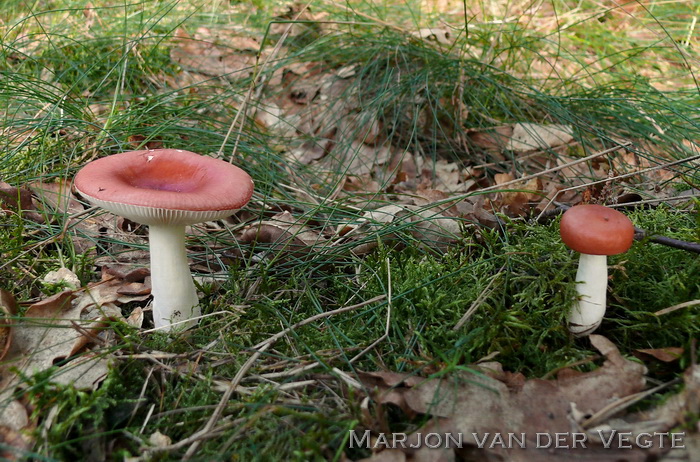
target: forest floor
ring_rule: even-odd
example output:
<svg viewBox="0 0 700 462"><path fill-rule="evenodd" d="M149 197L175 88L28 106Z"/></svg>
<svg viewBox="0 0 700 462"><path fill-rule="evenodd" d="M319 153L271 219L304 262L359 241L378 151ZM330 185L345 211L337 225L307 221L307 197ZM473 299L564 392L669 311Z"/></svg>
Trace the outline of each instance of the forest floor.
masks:
<svg viewBox="0 0 700 462"><path fill-rule="evenodd" d="M13 0L0 5L0 339L0 458L11 460L481 460L687 460L700 450L700 369L697 364L700 325L700 94L697 20L700 8L694 1L607 2L589 1L528 2L372 1L291 3L175 1L125 2L61 0L29 3ZM247 171L256 183L252 201L229 218L187 227L188 258L199 292L202 315L196 327L170 335L152 327L147 228L90 205L71 187L74 174L89 161L126 150L178 148L225 160ZM577 256L559 237L560 214L580 203L604 204L625 213L639 230L630 251L608 258L607 313L593 336L577 338L567 331L566 318L577 300Z"/></svg>

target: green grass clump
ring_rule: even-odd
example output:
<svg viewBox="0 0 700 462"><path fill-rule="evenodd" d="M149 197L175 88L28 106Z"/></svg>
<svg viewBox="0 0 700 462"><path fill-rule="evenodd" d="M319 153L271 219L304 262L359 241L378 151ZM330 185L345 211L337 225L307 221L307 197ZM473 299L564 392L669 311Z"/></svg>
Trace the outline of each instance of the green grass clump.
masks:
<svg viewBox="0 0 700 462"><path fill-rule="evenodd" d="M254 380L243 381L246 391L225 405L224 429L201 446L200 456L229 455L258 459L283 453L296 460L328 458L342 450L343 436L361 417L352 390L330 392L321 382L335 388L331 368L347 371L387 369L422 375L441 374L462 369L492 353L506 370L519 371L530 377L542 376L554 369L583 359L594 353L586 339L572 339L562 323L576 296L574 279L577 257L558 239L558 219L544 225L508 221L505 233L486 231L477 236L468 235L451 251L438 258L410 247L400 250L385 246L363 261L351 261L360 268L357 274L343 265L328 268L312 282L300 273L278 276L236 273L232 278L231 291L219 294L232 304L243 301L237 288L248 279L264 278L258 297L233 324L229 318L207 318L192 334L175 340L164 335L140 335L135 331L125 331L123 352L167 351L181 356L152 363L136 360L120 360L97 392L87 393L48 384L48 377L39 377L29 391L36 400L38 416L57 405L62 425L52 427L48 443L54 457L73 456L83 450L86 439L116 439L123 455L137 453L140 440L158 430L178 442L203 426L220 400L220 390L245 362L249 346L265 340L280 329L324 311L388 292L391 277L391 319L388 337L352 364L352 357L384 332L388 301L329 318L294 331L262 357L251 378L273 364L288 363L283 369L317 360L320 364L306 376L318 381L291 395ZM697 280L697 259L691 253L638 241L628 253L610 258L611 271L609 311L598 333L610 338L625 354L641 348L686 347L681 364L686 364L692 339L698 337L698 313L690 308L657 318L653 311L700 296ZM638 211L630 215L638 226L671 228L678 239L688 239L694 231L692 216L662 208L651 211ZM476 299L486 293L466 325L456 330L451 329ZM650 378L668 378L669 369L652 367ZM340 392L346 405L341 406L331 397ZM298 377L281 378L281 384L295 382ZM95 436L85 437L85 428L94 429ZM203 312L220 309L212 302ZM273 300L263 294L284 294Z"/></svg>

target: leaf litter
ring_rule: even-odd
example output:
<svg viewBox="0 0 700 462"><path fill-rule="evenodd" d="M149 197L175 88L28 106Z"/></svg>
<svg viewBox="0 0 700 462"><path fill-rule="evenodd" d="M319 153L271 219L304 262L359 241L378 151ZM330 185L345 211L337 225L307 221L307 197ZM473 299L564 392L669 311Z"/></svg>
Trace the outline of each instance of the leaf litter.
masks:
<svg viewBox="0 0 700 462"><path fill-rule="evenodd" d="M429 164L421 154L404 152L387 142L389 127L385 126L381 114L365 108L355 93L363 71L357 63L333 68L321 62L287 58L283 46L275 57L282 63L269 72L259 69L266 78L258 89L253 115L258 125L283 140L284 152L291 162L306 165L308 173L298 180L318 190L326 185L314 183L325 177L334 184L338 173L344 176L340 195L364 210L383 207L363 196L393 193L393 201L411 204L406 196L420 194L420 189L434 189L451 196L466 196L488 186L497 186L501 175L517 180L528 168L540 172L544 165L570 166L553 175L545 175L522 185L527 192L493 193L482 203L487 214L497 211L511 217L525 217L534 210L539 214L555 199L569 203L579 202L582 198L580 190L573 190L562 196L563 189L595 180L607 180L612 166L616 172L642 171L650 166L622 148L609 160L599 159L590 164L575 162L580 155L580 143L595 144L564 124L522 122L506 124L494 120L493 126L474 128L466 126L450 129L455 143L465 145L465 155L477 160L481 151L498 162L513 158L521 167L498 172L489 178L477 166L438 158ZM187 72L194 71L213 76L235 76L251 67L250 59L256 53L261 54L258 63L263 63L273 47L246 36L242 30L225 36L200 28L192 38L182 32L171 53ZM448 30L423 28L413 34L420 40L433 41L440 46L450 46L453 38ZM317 17L307 9L296 6L279 14L282 18ZM314 33L321 35L333 33L322 24L294 24L300 28L319 27ZM482 213L478 212L459 217L479 224ZM460 113L469 111L453 101L444 103ZM278 34L290 31L289 24L274 24ZM184 65L177 56L187 54L198 57ZM617 196L622 195L623 181L614 182ZM427 118L430 108L422 107L417 118ZM676 175L659 168L657 175ZM456 209L474 209L474 200L468 206ZM639 151L654 149L649 145Z"/></svg>
<svg viewBox="0 0 700 462"><path fill-rule="evenodd" d="M115 342L114 335L110 328L111 323L123 321L133 325L141 324L132 318L141 314L141 309L125 320L118 305L147 299L150 291L143 271L137 269L126 273L112 272L125 277L121 278L111 274L107 268L103 273L103 280L77 289L65 290L30 305L21 317L16 317L17 310L15 298L8 292L0 291L0 301L4 315L0 324L0 336L7 354L0 365L0 441L8 450L3 456L10 460L33 446L27 430L35 426L23 401L24 381L40 374L50 373L45 379L54 384L73 387L87 391L96 389L106 377L112 361L113 354L109 352ZM63 267L59 280L77 280L76 275ZM137 291L141 295L134 295L133 285L145 286Z"/></svg>
<svg viewBox="0 0 700 462"><path fill-rule="evenodd" d="M605 356L606 360L598 369L584 373L568 369L559 370L555 380L527 379L520 373L504 372L497 362L476 364L473 371L457 373L438 379L425 378L414 375L391 372L360 372L360 380L367 387L374 411L367 413L362 427L371 432L374 455L364 460L376 462L399 460L477 460L541 461L556 460L643 461L662 456L671 449L668 432L682 421L684 414L698 407L689 396L696 396L700 389L695 366L686 372L686 389L671 399L673 403L649 413L622 414L632 398L638 397L646 389L645 366L624 358L612 342L600 335L590 335L591 344ZM429 418L427 423L412 431L398 447L380 436L391 431L386 425L391 406L398 408L408 416ZM418 444L421 436L435 434L434 438L444 442L459 435L463 436L463 447L432 449ZM614 418L594 421L593 417L611 407L615 409ZM635 447L629 443L639 437L652 442L648 448ZM664 435L653 439L650 435L655 432Z"/></svg>

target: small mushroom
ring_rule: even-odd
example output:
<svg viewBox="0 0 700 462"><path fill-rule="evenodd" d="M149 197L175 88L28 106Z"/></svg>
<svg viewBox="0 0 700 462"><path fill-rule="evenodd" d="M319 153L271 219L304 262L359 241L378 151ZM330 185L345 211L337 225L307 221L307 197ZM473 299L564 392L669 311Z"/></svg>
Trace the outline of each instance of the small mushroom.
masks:
<svg viewBox="0 0 700 462"><path fill-rule="evenodd" d="M195 286L188 266L185 243L185 225L220 219L230 215L248 202L253 192L253 181L246 172L224 161L181 150L159 149L126 152L105 157L88 163L75 175L74 188L89 202L135 222L149 225L149 239L154 322L156 327L167 331L187 329L197 323L188 319L201 315Z"/></svg>
<svg viewBox="0 0 700 462"><path fill-rule="evenodd" d="M576 336L590 335L600 324L606 309L607 273L607 256L623 253L631 247L634 237L634 226L627 216L617 211L601 205L590 204L571 207L563 215L560 224L560 234L563 242L570 248L580 253L579 265L576 277L579 300L574 306L567 318L569 330Z"/></svg>

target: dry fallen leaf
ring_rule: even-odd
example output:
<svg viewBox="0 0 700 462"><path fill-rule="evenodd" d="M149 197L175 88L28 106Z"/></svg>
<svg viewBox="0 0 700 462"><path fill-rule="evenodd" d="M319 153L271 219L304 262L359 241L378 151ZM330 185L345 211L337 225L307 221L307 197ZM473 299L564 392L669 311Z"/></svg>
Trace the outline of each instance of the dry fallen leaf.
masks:
<svg viewBox="0 0 700 462"><path fill-rule="evenodd" d="M644 349L638 349L634 351L634 355L642 358L650 356L660 361L665 362L671 362L679 360L682 356L684 352L684 348L680 347L665 347L667 348Z"/></svg>
<svg viewBox="0 0 700 462"><path fill-rule="evenodd" d="M23 317L14 323L11 347L0 369L0 457L4 460L25 460L23 453L32 447L31 431L34 425L25 406L15 396L21 392L22 376L30 377L37 373L52 369L50 381L57 384L68 385L81 389L95 390L107 375L109 364L108 354L99 355L94 352L84 352L86 346L97 338L98 332L94 322L81 316L82 306L75 303L76 298L73 291L64 291L30 306ZM15 299L1 291L0 301L4 306L13 304Z"/></svg>
<svg viewBox="0 0 700 462"><path fill-rule="evenodd" d="M33 445L31 438L26 433L4 424L0 424L0 460L7 461L29 460L28 456Z"/></svg>
<svg viewBox="0 0 700 462"><path fill-rule="evenodd" d="M506 149L518 152L525 152L540 149L547 149L566 144L573 140L573 131L571 127L566 125L544 125L529 123L519 123L514 125L512 135L506 147Z"/></svg>
<svg viewBox="0 0 700 462"><path fill-rule="evenodd" d="M270 244L269 251L279 254L283 257L290 256L297 258L304 258L311 255L315 246L322 244L327 240L317 232L309 228L304 222L294 218L290 212L286 211L276 215L271 218L249 226L243 233L240 240L246 243L253 243L251 242Z"/></svg>
<svg viewBox="0 0 700 462"><path fill-rule="evenodd" d="M573 439L575 434L587 434L584 425L585 418L644 389L646 367L622 357L617 349L610 341L599 335L591 335L591 342L607 359L601 367L591 372L563 374L556 380L526 379L518 374L507 374L487 368L483 375L472 373L457 374L440 379L425 379L410 375L387 372L361 373L360 377L369 390L374 401L380 405L378 412L387 404L397 405L409 415L425 415L433 417L429 423L407 436L406 448L383 450L369 460L392 460L395 451L403 452L409 457L425 460L446 456L432 451L424 445L419 451L407 445L415 445L422 434L438 433L444 442L448 435L463 435L464 448L459 450L460 457L467 456L467 460L553 461L567 459L604 460L645 460L649 453L661 454L665 451L657 447L651 449L631 448L605 448L589 437L586 449L574 446ZM560 445L568 444L569 448L538 449L538 435L549 435L552 439L556 433L561 433ZM523 438L526 448L499 444L496 435L504 435L505 439L510 434ZM378 417L377 422L381 421L387 417ZM448 456L456 457L450 450Z"/></svg>
<svg viewBox="0 0 700 462"><path fill-rule="evenodd" d="M162 447L169 446L172 442L171 438L166 435L157 431L151 434L149 438L149 442L152 446L157 447Z"/></svg>
<svg viewBox="0 0 700 462"><path fill-rule="evenodd" d="M176 31L177 46L171 48L170 53L171 59L187 70L193 70L206 75L226 78L232 80L248 77L252 74L256 60L256 53L258 46L254 40L242 37L235 37L227 44L225 39L220 40L205 28L198 29L193 38L182 28Z"/></svg>
<svg viewBox="0 0 700 462"><path fill-rule="evenodd" d="M71 215L83 212L84 208L71 192L71 182L59 181L55 183L48 183L37 181L28 184L29 189L35 194L41 203L48 206L58 214Z"/></svg>
<svg viewBox="0 0 700 462"><path fill-rule="evenodd" d="M434 209L440 210L442 206L429 209L416 208L416 212L419 217L415 217L416 228L411 230L411 234L417 239L431 248L445 252L460 239L461 233L460 222L456 218L443 215Z"/></svg>
<svg viewBox="0 0 700 462"><path fill-rule="evenodd" d="M352 250L357 255L363 255L373 250L378 244L377 239L387 242L396 241L399 237L393 232L386 233L384 229L389 224L399 227L404 223L412 236L428 247L437 250L444 250L459 239L461 235L459 220L453 217L446 216L440 213L445 206L423 207L405 204L391 204L366 212L355 222L338 226L338 234L343 236L352 234L353 240L364 240Z"/></svg>
<svg viewBox="0 0 700 462"><path fill-rule="evenodd" d="M22 216L34 222L41 223L45 221L43 216L37 212L32 199L31 190L24 188L20 188L14 187L7 183L0 181L0 210L9 211L22 214Z"/></svg>
<svg viewBox="0 0 700 462"><path fill-rule="evenodd" d="M52 378L64 384L68 378L71 384L77 388L93 389L96 385L94 378L86 373L92 366L104 371L107 360L101 357L83 356L72 358L97 336L100 326L97 319L81 319L81 313L85 307L84 303L74 303L75 295L72 291L65 291L30 306L23 317L14 326L13 341L7 362L24 374L31 375L41 372L53 367L57 362L68 361L58 368ZM69 374L70 370L76 369L81 372Z"/></svg>
<svg viewBox="0 0 700 462"><path fill-rule="evenodd" d="M446 45L451 45L453 41L453 37L451 32L449 30L436 28L423 28L411 33L412 35L425 40L434 41Z"/></svg>
<svg viewBox="0 0 700 462"><path fill-rule="evenodd" d="M436 189L450 193L460 193L467 192L475 186L476 182L466 170L459 164L455 162L448 162L444 159L440 159L434 162L428 162L421 158L416 158L418 164L421 171L421 184L419 189Z"/></svg>
<svg viewBox="0 0 700 462"><path fill-rule="evenodd" d="M491 127L486 129L471 129L467 130L467 138L472 145L488 152L492 155L495 155L497 159L502 160L506 158L501 154L508 144L513 134L513 126L507 125Z"/></svg>
<svg viewBox="0 0 700 462"><path fill-rule="evenodd" d="M43 282L47 284L62 284L69 288L74 289L79 288L81 284L79 279L75 273L68 269L64 267L57 270L51 271L46 274L43 279Z"/></svg>
<svg viewBox="0 0 700 462"><path fill-rule="evenodd" d="M543 195L540 191L542 190L542 180L538 177L523 183L510 184L504 188L508 191L499 192L496 201L500 206L500 210L507 215L512 216L524 216L530 211L532 202L540 202ZM494 175L495 186L512 181L515 177L510 173L501 173Z"/></svg>

